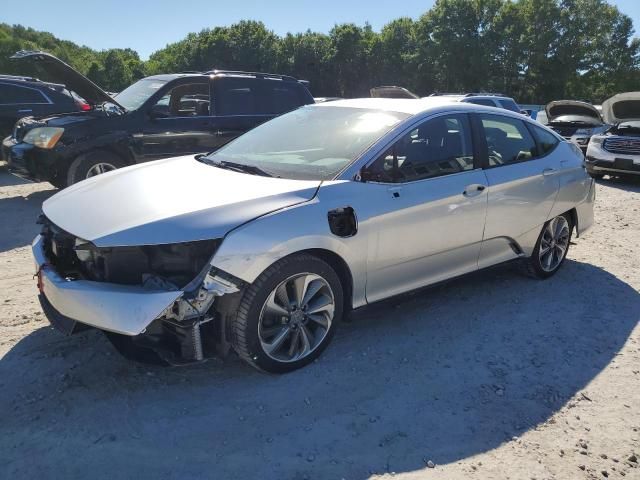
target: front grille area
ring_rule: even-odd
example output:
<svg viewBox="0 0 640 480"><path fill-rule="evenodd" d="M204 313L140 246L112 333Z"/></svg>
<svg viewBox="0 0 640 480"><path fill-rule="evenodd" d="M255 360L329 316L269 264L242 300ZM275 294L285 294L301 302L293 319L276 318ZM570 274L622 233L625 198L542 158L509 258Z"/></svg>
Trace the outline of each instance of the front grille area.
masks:
<svg viewBox="0 0 640 480"><path fill-rule="evenodd" d="M610 137L612 138L606 138L603 143L603 149L611 153L617 154L640 155L640 138Z"/></svg>

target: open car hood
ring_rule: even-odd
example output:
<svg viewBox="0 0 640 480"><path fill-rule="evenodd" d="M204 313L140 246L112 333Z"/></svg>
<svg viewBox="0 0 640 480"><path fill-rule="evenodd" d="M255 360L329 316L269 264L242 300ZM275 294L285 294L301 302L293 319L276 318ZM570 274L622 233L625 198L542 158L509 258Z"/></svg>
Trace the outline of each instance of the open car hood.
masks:
<svg viewBox="0 0 640 480"><path fill-rule="evenodd" d="M234 228L265 214L311 200L315 195L322 181L291 180L253 175L223 169L199 162L191 155L135 165L87 179L63 190L44 202L43 211L47 218L60 228L77 237L90 241L99 247L133 246L177 243L220 238Z"/></svg>
<svg viewBox="0 0 640 480"><path fill-rule="evenodd" d="M552 122L557 117L563 115L576 115L592 117L602 122L602 118L599 111L591 104L586 102L571 100L557 100L549 103L545 106L545 111L547 115L547 121Z"/></svg>
<svg viewBox="0 0 640 480"><path fill-rule="evenodd" d="M48 53L40 51L19 51L9 58L13 60L30 63L47 75L51 81L63 84L69 89L76 93L89 103L93 105L98 105L104 102L109 102L114 104L121 108L121 105L103 90L90 80L67 64L56 57Z"/></svg>
<svg viewBox="0 0 640 480"><path fill-rule="evenodd" d="M640 92L636 91L637 92L628 92L617 94L603 102L602 107L603 117L606 123L613 124L629 121L640 121Z"/></svg>

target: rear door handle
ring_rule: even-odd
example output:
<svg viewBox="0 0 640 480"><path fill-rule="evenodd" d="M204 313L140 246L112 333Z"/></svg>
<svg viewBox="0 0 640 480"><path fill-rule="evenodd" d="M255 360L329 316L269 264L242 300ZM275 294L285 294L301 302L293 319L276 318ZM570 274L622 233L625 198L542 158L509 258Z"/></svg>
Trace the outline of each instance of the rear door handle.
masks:
<svg viewBox="0 0 640 480"><path fill-rule="evenodd" d="M17 111L19 112L17 113L30 113L34 110L30 109L22 109Z"/></svg>
<svg viewBox="0 0 640 480"><path fill-rule="evenodd" d="M468 185L463 192L463 195L467 197L472 197L478 195L486 189L486 186L481 184L471 184L473 185Z"/></svg>
<svg viewBox="0 0 640 480"><path fill-rule="evenodd" d="M553 168L546 168L542 171L542 175L544 176L548 176L552 175L557 171Z"/></svg>

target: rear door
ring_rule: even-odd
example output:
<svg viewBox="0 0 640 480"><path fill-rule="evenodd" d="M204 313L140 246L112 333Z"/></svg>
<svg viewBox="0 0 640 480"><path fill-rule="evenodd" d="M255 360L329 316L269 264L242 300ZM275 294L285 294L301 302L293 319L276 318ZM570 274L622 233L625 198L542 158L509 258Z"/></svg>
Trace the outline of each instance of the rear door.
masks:
<svg viewBox="0 0 640 480"><path fill-rule="evenodd" d="M52 100L46 96L43 92L36 88L32 88L28 86L20 86L10 83L0 82L0 134L3 138L11 133L16 122L20 118L27 116L36 116L45 115L51 112L51 108L53 104Z"/></svg>
<svg viewBox="0 0 640 480"><path fill-rule="evenodd" d="M220 75L214 78L215 104L215 115L213 121L220 145L227 143L243 133L262 123L282 114L295 109L308 102L304 95L304 87L296 81L274 77L232 76Z"/></svg>
<svg viewBox="0 0 640 480"><path fill-rule="evenodd" d="M158 101L146 113L143 122L142 134L138 136L137 143L142 152L142 160L145 161L168 157L208 152L216 149L220 143L210 113L211 104L210 81L207 76L202 79L188 78L171 84Z"/></svg>
<svg viewBox="0 0 640 480"><path fill-rule="evenodd" d="M540 150L524 121L503 114L473 114L476 127L482 132L480 139L484 168L488 183L488 208L483 243L479 259L480 268L517 257L519 244L532 238L536 239L541 227L547 219L556 198L559 188L559 179L560 161L557 156Z"/></svg>

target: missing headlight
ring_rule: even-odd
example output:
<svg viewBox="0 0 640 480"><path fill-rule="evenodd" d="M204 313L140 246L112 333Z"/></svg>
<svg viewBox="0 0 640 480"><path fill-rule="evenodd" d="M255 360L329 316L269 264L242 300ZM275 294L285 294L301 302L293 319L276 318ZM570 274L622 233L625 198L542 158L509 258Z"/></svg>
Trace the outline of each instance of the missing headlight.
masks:
<svg viewBox="0 0 640 480"><path fill-rule="evenodd" d="M220 239L171 244L122 247L98 248L89 243L81 243L76 245L75 250L83 273L90 280L129 285L139 285L143 283L144 277L150 275L157 276L179 288L183 287L201 272L220 244Z"/></svg>

